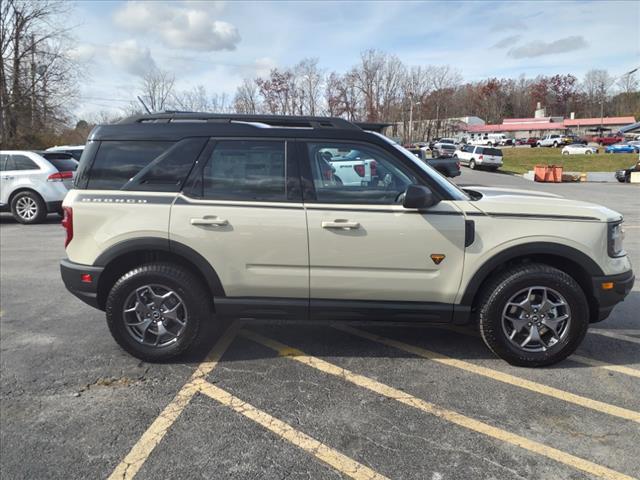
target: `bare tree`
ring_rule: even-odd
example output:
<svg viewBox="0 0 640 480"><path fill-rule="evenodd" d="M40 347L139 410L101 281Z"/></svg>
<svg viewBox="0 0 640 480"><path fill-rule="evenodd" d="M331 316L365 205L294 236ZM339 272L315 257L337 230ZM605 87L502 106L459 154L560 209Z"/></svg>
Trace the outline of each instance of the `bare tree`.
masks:
<svg viewBox="0 0 640 480"><path fill-rule="evenodd" d="M212 109L205 87L201 85L199 85L189 90L178 91L172 94L172 103L178 110L197 112L206 112Z"/></svg>
<svg viewBox="0 0 640 480"><path fill-rule="evenodd" d="M69 11L69 6L59 1L49 0L0 0L0 144L15 146L28 143L35 147L39 142L36 136L61 128L68 118L68 111L74 99L78 67L68 54L70 40L67 29L63 27L63 16Z"/></svg>
<svg viewBox="0 0 640 480"><path fill-rule="evenodd" d="M604 106L606 101L609 88L613 85L613 80L606 70L598 69L592 69L586 73L582 85L582 90L585 95L590 115L595 116L600 115L600 111L605 111Z"/></svg>
<svg viewBox="0 0 640 480"><path fill-rule="evenodd" d="M258 87L255 81L251 79L245 78L239 87L237 88L233 103L235 111L238 113L249 114L254 114L258 113L260 109L259 102L259 96Z"/></svg>
<svg viewBox="0 0 640 480"><path fill-rule="evenodd" d="M175 81L174 75L169 72L156 68L148 71L143 77L140 86L141 96L148 108L153 112L160 112L165 110L168 105L171 98L172 98Z"/></svg>
<svg viewBox="0 0 640 480"><path fill-rule="evenodd" d="M320 110L322 98L322 90L324 74L318 66L318 58L304 59L294 67L295 76L298 80L297 84L300 91L300 96L303 100L302 108L304 113L313 116L317 115Z"/></svg>

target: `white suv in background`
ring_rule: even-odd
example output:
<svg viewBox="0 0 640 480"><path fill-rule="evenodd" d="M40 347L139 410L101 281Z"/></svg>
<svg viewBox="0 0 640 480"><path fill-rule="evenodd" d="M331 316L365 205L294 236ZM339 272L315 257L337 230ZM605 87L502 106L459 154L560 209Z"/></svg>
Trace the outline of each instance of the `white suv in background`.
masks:
<svg viewBox="0 0 640 480"><path fill-rule="evenodd" d="M62 146L56 146L48 148L45 152L60 152L67 153L73 156L73 158L79 161L81 157L82 153L84 149L84 145L64 145Z"/></svg>
<svg viewBox="0 0 640 480"><path fill-rule="evenodd" d="M42 222L48 213L54 212L62 213L62 201L72 185L74 173L79 163L70 154L54 152L10 151L1 150L0 155L0 211L10 211L18 222L25 224L32 224Z"/></svg>
<svg viewBox="0 0 640 480"><path fill-rule="evenodd" d="M503 155L501 150L496 148L470 145L464 145L454 154L454 158L457 158L461 164L467 165L470 169L475 169L479 167L484 167L494 171L503 165Z"/></svg>

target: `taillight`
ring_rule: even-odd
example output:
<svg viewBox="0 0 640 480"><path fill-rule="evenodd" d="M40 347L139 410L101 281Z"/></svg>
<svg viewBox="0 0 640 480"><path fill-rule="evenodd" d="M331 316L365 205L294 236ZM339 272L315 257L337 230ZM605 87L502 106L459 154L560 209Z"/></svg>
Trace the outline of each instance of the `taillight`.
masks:
<svg viewBox="0 0 640 480"><path fill-rule="evenodd" d="M370 165L370 170L372 179L373 178L377 176L377 164L375 160L371 160Z"/></svg>
<svg viewBox="0 0 640 480"><path fill-rule="evenodd" d="M63 207L63 214L64 212L63 218L61 222L62 227L66 230L66 237L64 245L66 248L73 238L73 212L71 207Z"/></svg>
<svg viewBox="0 0 640 480"><path fill-rule="evenodd" d="M73 172L71 171L65 171L63 172L57 172L52 174L48 176L47 181L55 182L60 181L60 182L66 179L70 179L73 178Z"/></svg>
<svg viewBox="0 0 640 480"><path fill-rule="evenodd" d="M363 177L365 176L365 168L364 164L358 164L353 167L358 176Z"/></svg>
<svg viewBox="0 0 640 480"><path fill-rule="evenodd" d="M479 160L483 160L483 155L479 155L478 159L479 157Z"/></svg>

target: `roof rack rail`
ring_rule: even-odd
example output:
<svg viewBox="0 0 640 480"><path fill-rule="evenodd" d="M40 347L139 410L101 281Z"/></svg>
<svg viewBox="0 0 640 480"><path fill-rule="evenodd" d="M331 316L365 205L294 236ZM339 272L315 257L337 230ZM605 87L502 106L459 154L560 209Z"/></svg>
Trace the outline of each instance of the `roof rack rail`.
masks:
<svg viewBox="0 0 640 480"><path fill-rule="evenodd" d="M360 130L359 126L342 118L330 117L271 115L233 114L218 114L199 112L165 111L166 112L131 116L122 120L118 124L153 123L178 123L191 122L224 123L239 122L265 124L271 127L294 128L308 128L319 129L324 128L347 129L355 129Z"/></svg>

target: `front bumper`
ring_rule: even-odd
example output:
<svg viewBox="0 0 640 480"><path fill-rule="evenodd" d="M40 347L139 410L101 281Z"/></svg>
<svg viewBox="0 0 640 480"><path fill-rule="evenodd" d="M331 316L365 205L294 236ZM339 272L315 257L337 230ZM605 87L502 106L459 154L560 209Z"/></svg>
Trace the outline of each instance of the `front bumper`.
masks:
<svg viewBox="0 0 640 480"><path fill-rule="evenodd" d="M625 299L633 287L635 279L632 269L624 273L592 278L594 297L597 304L597 310L595 318L591 317L593 322L597 322L606 319L617 304ZM605 290L602 286L606 284L612 284L612 287Z"/></svg>
<svg viewBox="0 0 640 480"><path fill-rule="evenodd" d="M85 265L72 262L67 259L60 260L60 267L62 279L67 289L75 296L94 308L103 309L99 304L97 295L99 278L105 268ZM88 277L86 275L90 275L90 282ZM84 281L82 276L85 275Z"/></svg>

